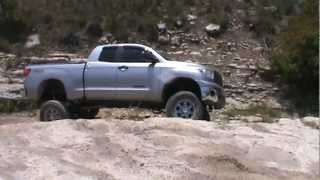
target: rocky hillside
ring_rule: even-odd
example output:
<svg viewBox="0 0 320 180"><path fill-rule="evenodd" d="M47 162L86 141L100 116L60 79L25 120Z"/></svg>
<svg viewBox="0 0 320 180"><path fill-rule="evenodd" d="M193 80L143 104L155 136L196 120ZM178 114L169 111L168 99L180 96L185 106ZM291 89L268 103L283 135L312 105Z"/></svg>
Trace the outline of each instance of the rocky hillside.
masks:
<svg viewBox="0 0 320 180"><path fill-rule="evenodd" d="M157 42L145 42L156 49L166 52L170 58L182 61L189 61L204 64L217 69L224 75L224 86L228 99L228 107L222 111L216 111L214 117L217 119L227 119L232 118L239 119L241 114L233 111L257 108L257 112L253 112L251 115L257 115L264 119L268 119L282 116L281 112L286 112L291 106L283 96L271 69L267 54L269 50L265 43L258 40L255 33L249 31L238 17L242 12L235 12L232 19L232 25L223 34L219 34L219 37L215 37L221 30L219 25L209 24L201 24L202 19L194 15L190 14L186 16L188 24L192 24L197 23L197 28L189 32L185 32L175 28L171 29L167 24L161 22L157 24L159 35ZM39 56L19 55L4 53L0 53L0 96L3 100L12 99L21 101L22 107L25 103L22 94L23 90L22 81L23 83L22 71L23 67L28 64L51 63L65 63L85 60L90 48L79 49L77 54L71 54L64 51L51 50L43 55ZM104 36L99 40L103 43L110 43L109 39L113 37ZM9 100L9 105L15 106L21 102L16 103ZM269 112L262 112L266 108L271 111L271 115ZM9 107L5 110L14 111L14 108Z"/></svg>
<svg viewBox="0 0 320 180"><path fill-rule="evenodd" d="M272 67L271 51L274 47L275 43L282 31L289 27L291 17L303 14L303 0L286 0L282 1L272 0L265 1L249 0L231 0L227 2L219 0L189 1L185 0L177 2L173 0L163 1L153 0L146 4L143 0L136 0L129 4L125 1L95 0L90 3L84 2L58 0L54 3L43 3L39 0L33 1L32 6L28 6L28 0L12 1L2 0L0 4L0 27L0 52L0 76L0 112L8 112L28 109L34 107L33 102L25 101L23 97L22 74L23 67L28 64L51 63L65 63L85 60L92 48L100 44L124 42L142 43L167 53L170 58L182 61L190 61L207 65L217 69L223 74L228 106L224 110L215 112L213 117L218 120L240 119L244 116L256 116L259 120L272 122L272 119L284 116L294 116L299 113L288 99L289 90L294 89L281 81ZM316 103L309 106L317 107ZM310 0L312 6L315 1ZM313 70L317 68L311 64ZM151 111L150 114L158 116ZM289 69L294 73L295 69ZM311 60L317 59L312 56ZM312 86L317 83L311 82Z"/></svg>
<svg viewBox="0 0 320 180"><path fill-rule="evenodd" d="M316 180L319 176L319 132L303 125L299 120L282 119L276 124L256 123L250 124L233 121L228 124L221 124L209 122L185 121L178 119L147 119L143 121L121 120L67 120L45 123L25 121L25 123L0 125L0 179L115 179L173 179L197 179L202 180L209 179L226 180L233 179L254 180L258 179L267 180Z"/></svg>
<svg viewBox="0 0 320 180"><path fill-rule="evenodd" d="M225 85L230 104L234 105L238 109L243 109L251 105L256 105L285 110L289 109L294 111L292 104L288 103L285 96L290 88L282 83L271 67L271 52L280 36L291 24L292 17L311 14L311 28L308 21L300 26L314 30L313 25L317 23L314 7L317 3L313 0L285 0L281 1L275 0L262 1L252 0L205 0L201 1L189 0L176 1L172 0L164 1L152 0L147 3L143 0L135 0L130 3L126 1L96 0L88 2L58 0L54 2L35 0L31 3L27 0L1 0L0 8L0 98L19 98L22 90L22 69L26 64L35 63L52 63L76 61L86 58L91 49L99 44L126 42L142 43L164 51L172 58L184 61L191 61L215 67L224 75ZM306 49L310 49L307 45Z"/></svg>

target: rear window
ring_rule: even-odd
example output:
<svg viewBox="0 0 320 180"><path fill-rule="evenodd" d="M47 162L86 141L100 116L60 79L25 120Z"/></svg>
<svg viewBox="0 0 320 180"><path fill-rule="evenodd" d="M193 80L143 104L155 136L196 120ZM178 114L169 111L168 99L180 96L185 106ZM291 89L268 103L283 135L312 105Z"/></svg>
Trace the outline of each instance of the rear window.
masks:
<svg viewBox="0 0 320 180"><path fill-rule="evenodd" d="M99 61L106 62L116 62L117 52L118 48L116 47L104 47L102 51L99 58Z"/></svg>

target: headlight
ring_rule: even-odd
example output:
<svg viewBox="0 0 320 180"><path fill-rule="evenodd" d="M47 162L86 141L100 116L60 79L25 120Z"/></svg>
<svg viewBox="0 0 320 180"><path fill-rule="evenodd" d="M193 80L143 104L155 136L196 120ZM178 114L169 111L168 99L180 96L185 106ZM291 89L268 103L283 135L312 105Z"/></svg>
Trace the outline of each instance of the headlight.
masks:
<svg viewBox="0 0 320 180"><path fill-rule="evenodd" d="M200 71L205 77L209 79L214 80L214 76L215 76L213 71L206 69L200 69Z"/></svg>

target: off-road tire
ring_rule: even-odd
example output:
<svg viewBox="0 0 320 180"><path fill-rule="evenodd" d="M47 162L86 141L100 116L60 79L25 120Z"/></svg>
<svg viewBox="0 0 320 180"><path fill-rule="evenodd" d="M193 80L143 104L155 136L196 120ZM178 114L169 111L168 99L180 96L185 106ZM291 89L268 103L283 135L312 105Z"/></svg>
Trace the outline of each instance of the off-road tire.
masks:
<svg viewBox="0 0 320 180"><path fill-rule="evenodd" d="M56 120L65 119L69 118L69 113L65 105L61 102L54 100L50 100L43 103L40 109L40 121L51 121ZM50 113L52 114L50 117ZM50 111L52 112L49 112ZM54 117L55 116L57 117Z"/></svg>
<svg viewBox="0 0 320 180"><path fill-rule="evenodd" d="M168 117L178 117L175 112L176 110L177 103L182 100L187 100L193 103L194 105L194 112L191 118L189 119L199 120L203 120L207 117L205 117L206 113L206 108L196 95L194 93L187 91L181 91L171 96L168 100L166 104L166 113Z"/></svg>

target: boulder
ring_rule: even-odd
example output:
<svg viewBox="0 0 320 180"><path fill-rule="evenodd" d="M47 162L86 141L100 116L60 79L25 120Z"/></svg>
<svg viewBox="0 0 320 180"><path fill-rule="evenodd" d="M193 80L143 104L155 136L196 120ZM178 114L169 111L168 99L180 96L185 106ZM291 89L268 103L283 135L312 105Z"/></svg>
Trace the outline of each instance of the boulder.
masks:
<svg viewBox="0 0 320 180"><path fill-rule="evenodd" d="M166 23L161 22L157 24L158 31L162 33L166 32L167 30L167 28Z"/></svg>
<svg viewBox="0 0 320 180"><path fill-rule="evenodd" d="M186 18L188 22L196 21L198 18L197 16L190 14L188 14Z"/></svg>
<svg viewBox="0 0 320 180"><path fill-rule="evenodd" d="M162 45L168 45L170 42L170 35L168 34L162 34L164 35L159 35L158 40L158 42Z"/></svg>
<svg viewBox="0 0 320 180"><path fill-rule="evenodd" d="M209 36L214 37L218 36L219 34L220 36L221 30L221 26L216 24L212 24L212 23L208 25L205 27L205 30Z"/></svg>
<svg viewBox="0 0 320 180"><path fill-rule="evenodd" d="M201 52L196 51L192 51L190 54L190 55L195 56L201 56Z"/></svg>
<svg viewBox="0 0 320 180"><path fill-rule="evenodd" d="M181 42L181 40L180 36L175 36L171 38L171 44L175 46L180 46Z"/></svg>
<svg viewBox="0 0 320 180"><path fill-rule="evenodd" d="M304 122L302 123L305 124L305 125L315 129L320 129L320 121L319 117L305 117L300 121Z"/></svg>
<svg viewBox="0 0 320 180"><path fill-rule="evenodd" d="M262 117L254 116L244 116L246 117L241 117L241 121L242 120L246 122L251 123L263 122L263 118Z"/></svg>
<svg viewBox="0 0 320 180"><path fill-rule="evenodd" d="M175 26L178 28L182 28L183 26L183 21L182 20L178 20L175 22Z"/></svg>
<svg viewBox="0 0 320 180"><path fill-rule="evenodd" d="M102 44L108 44L109 42L108 38L105 36L104 36L100 38L98 42Z"/></svg>
<svg viewBox="0 0 320 180"><path fill-rule="evenodd" d="M40 38L39 34L33 34L28 37L26 42L25 45L26 48L32 48L41 44L40 42Z"/></svg>

